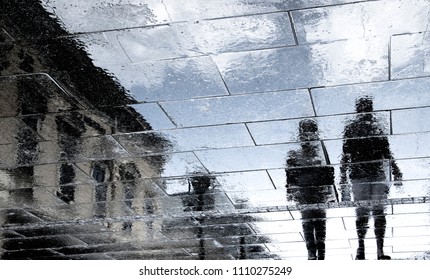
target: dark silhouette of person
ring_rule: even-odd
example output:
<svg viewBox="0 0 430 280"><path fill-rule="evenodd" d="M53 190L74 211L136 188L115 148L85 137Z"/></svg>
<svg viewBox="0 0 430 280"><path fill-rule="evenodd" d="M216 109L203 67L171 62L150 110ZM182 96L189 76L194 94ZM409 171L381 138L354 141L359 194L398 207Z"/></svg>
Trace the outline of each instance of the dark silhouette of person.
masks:
<svg viewBox="0 0 430 280"><path fill-rule="evenodd" d="M400 182L402 178L402 174L395 161L391 153L387 136L385 135L384 128L373 113L373 100L369 97L361 97L356 102L356 112L359 114L344 128L344 138L342 150L343 151L340 170L340 181L342 193L342 200L347 201L351 200L351 194L348 187L351 186L354 201L373 201L372 206L365 206L361 205L356 208L356 227L358 239L358 247L356 255L356 260L361 260L365 259L365 248L364 241L368 228L369 217L372 213L374 221L374 228L377 245L377 256L378 260L386 260L392 258L383 252L386 222L384 205L374 202L388 198L389 188L390 172L394 175L394 180Z"/></svg>
<svg viewBox="0 0 430 280"><path fill-rule="evenodd" d="M334 168L328 165L328 158L325 154L323 144L319 139L317 123L312 119L307 119L300 122L299 127L299 131L300 149L288 152L286 175L287 179L287 194L289 198L295 201L302 206L301 212L302 220L302 226L308 254L308 260L325 260L326 214L325 209L318 208L316 204L334 201ZM309 206L307 210L305 205Z"/></svg>
<svg viewBox="0 0 430 280"><path fill-rule="evenodd" d="M189 191L189 195L183 198L183 203L185 207L184 211L195 211L200 212L214 209L215 205L215 199L211 191L214 181L214 177L207 174L196 172L188 179ZM204 229L204 224L206 219L204 216L192 218L197 225L195 235L199 243L198 246L198 256L201 261L207 258L206 245L207 247Z"/></svg>

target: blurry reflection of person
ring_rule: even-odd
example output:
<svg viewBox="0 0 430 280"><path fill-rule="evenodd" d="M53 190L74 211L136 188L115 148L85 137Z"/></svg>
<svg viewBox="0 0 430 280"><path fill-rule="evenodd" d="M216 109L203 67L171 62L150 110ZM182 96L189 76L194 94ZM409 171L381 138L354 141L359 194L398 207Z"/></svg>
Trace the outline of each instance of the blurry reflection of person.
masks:
<svg viewBox="0 0 430 280"><path fill-rule="evenodd" d="M372 113L373 109L373 100L369 97L364 97L357 100L356 105L356 112L359 113L353 121L345 127L344 134L343 151L340 172L340 181L342 192L342 200L347 201L351 199L349 192L345 191L350 183L352 187L352 193L355 201L366 200L378 201L382 199L386 199L389 189L390 168L395 180L399 182L402 178L402 174L392 156L389 146L388 138L384 134L384 128ZM368 228L369 214L372 213L374 221L374 228L377 244L377 258L381 260L390 259L390 256L385 255L383 251L386 222L384 205L379 204L375 204L371 206L360 206L356 208L356 227L358 239L358 247L356 257L359 260L365 259L365 250L364 241Z"/></svg>
<svg viewBox="0 0 430 280"><path fill-rule="evenodd" d="M211 192L211 188L213 187L214 178L208 174L200 173L194 173L188 180L190 196L186 197L183 202L186 207L186 211L195 211L199 212L203 211L212 210L215 205L215 198ZM207 240L205 237L204 226L205 220L205 216L197 217L196 216L195 221L198 226L196 229L196 236L199 242L198 249L198 255L200 260L203 260L207 258L206 245Z"/></svg>
<svg viewBox="0 0 430 280"><path fill-rule="evenodd" d="M325 154L323 145L319 140L317 123L311 119L307 119L300 122L299 127L299 139L301 143L301 148L296 151L291 151L288 153L286 174L287 178L287 193L290 198L302 205L324 203L335 201L334 196L334 171L333 167L328 165L328 158ZM326 220L326 213L324 209L314 209L310 208L301 210L302 220L302 224L309 260L325 260Z"/></svg>

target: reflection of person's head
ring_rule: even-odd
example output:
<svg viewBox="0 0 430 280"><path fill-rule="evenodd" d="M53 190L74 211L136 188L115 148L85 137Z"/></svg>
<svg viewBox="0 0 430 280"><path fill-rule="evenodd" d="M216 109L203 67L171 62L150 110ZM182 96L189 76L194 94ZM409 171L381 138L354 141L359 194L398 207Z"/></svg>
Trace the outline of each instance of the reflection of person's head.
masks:
<svg viewBox="0 0 430 280"><path fill-rule="evenodd" d="M192 187L195 193L198 194L204 194L210 187L212 182L212 178L210 176L199 174L197 174L189 179Z"/></svg>
<svg viewBox="0 0 430 280"><path fill-rule="evenodd" d="M371 97L365 96L366 97L362 97L357 100L355 106L356 104L356 111L357 113L361 113L372 112L373 110L373 101Z"/></svg>
<svg viewBox="0 0 430 280"><path fill-rule="evenodd" d="M299 137L300 141L310 141L317 140L319 139L318 134L318 127L316 121L312 119L304 119L306 120L302 120L299 124Z"/></svg>

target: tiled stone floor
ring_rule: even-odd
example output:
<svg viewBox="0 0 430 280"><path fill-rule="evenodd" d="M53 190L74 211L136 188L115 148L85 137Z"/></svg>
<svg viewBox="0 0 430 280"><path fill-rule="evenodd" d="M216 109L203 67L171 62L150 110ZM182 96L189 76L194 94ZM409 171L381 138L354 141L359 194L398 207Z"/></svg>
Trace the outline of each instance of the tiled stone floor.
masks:
<svg viewBox="0 0 430 280"><path fill-rule="evenodd" d="M0 11L0 259L308 259L310 224L318 229L310 235L325 236L325 260L354 260L359 242L357 230L369 229L365 237L366 259L377 259L382 230L384 253L394 259L430 259L430 74L429 38L430 2L426 0L388 0L374 1L330 0L263 0L259 1L243 0L95 0L2 0ZM372 103L373 107L356 107L359 100ZM299 129L306 122L312 125L300 133Z"/></svg>

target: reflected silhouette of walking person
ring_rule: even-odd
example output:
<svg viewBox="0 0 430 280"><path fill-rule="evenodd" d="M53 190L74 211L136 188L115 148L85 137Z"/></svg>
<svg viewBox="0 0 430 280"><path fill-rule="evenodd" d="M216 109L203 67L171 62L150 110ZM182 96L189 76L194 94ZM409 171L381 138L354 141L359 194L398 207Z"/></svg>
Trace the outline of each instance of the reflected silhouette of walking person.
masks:
<svg viewBox="0 0 430 280"><path fill-rule="evenodd" d="M195 211L200 212L214 209L215 205L215 198L211 192L211 188L213 187L214 178L208 174L200 173L195 173L188 179L189 189L190 195L183 199L184 206L186 206L186 211ZM199 243L198 246L198 256L200 260L206 259L207 255L207 240L205 237L204 225L206 220L207 219L203 216L197 217L195 219L196 224L198 224L195 235Z"/></svg>
<svg viewBox="0 0 430 280"><path fill-rule="evenodd" d="M326 221L326 213L324 209L315 208L310 206L308 210L304 205L308 205L335 201L333 185L334 185L334 168L328 165L329 161L322 143L319 139L317 123L311 119L307 119L300 122L299 127L299 131L300 149L291 151L288 153L286 174L287 178L287 195L293 200L304 206L301 211L302 219L302 226L308 254L308 260L325 260Z"/></svg>
<svg viewBox="0 0 430 280"><path fill-rule="evenodd" d="M375 204L375 202L384 199L388 198L390 173L394 175L394 180L400 182L402 175L391 153L388 139L385 135L384 129L373 113L373 100L369 97L364 97L356 100L356 107L357 117L345 127L340 173L340 181L342 193L342 200L347 201L351 199L351 195L347 188L351 185L354 201L373 200L372 206L360 206L356 208L356 228L358 240L358 247L356 255L357 260L365 260L365 247L364 240L367 234L369 218L371 213L374 220L374 228L377 245L377 259L382 260L392 259L383 252L386 225L385 208L383 204Z"/></svg>

